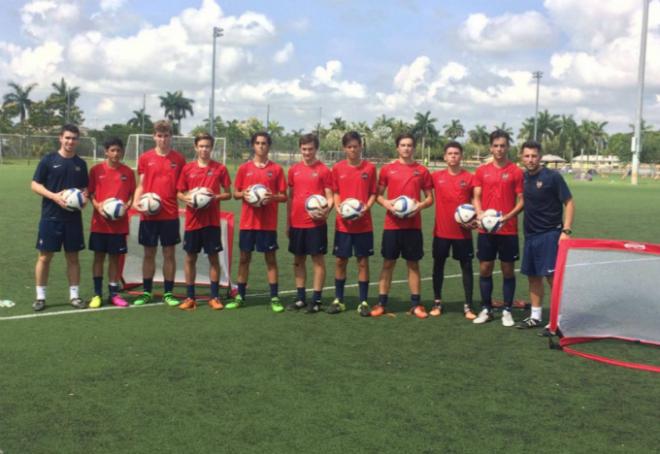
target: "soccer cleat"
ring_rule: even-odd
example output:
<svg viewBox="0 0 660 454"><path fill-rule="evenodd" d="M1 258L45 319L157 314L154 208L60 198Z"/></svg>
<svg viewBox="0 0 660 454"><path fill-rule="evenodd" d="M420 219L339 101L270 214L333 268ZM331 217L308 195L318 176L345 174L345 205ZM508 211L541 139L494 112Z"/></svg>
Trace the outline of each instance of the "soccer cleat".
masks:
<svg viewBox="0 0 660 454"><path fill-rule="evenodd" d="M272 297L271 300L271 307L272 311L276 313L280 313L284 311L285 309L280 300L278 297Z"/></svg>
<svg viewBox="0 0 660 454"><path fill-rule="evenodd" d="M95 309L101 307L102 303L102 299L101 296L97 295L95 295L90 301L88 305L89 308Z"/></svg>
<svg viewBox="0 0 660 454"><path fill-rule="evenodd" d="M373 317L378 317L383 315L386 313L385 306L384 306L380 304L376 304L371 310L370 312L370 316Z"/></svg>
<svg viewBox="0 0 660 454"><path fill-rule="evenodd" d="M167 305L171 307L175 307L180 305L180 301L170 292L168 292L163 295L163 300Z"/></svg>
<svg viewBox="0 0 660 454"><path fill-rule="evenodd" d="M362 301L358 306L357 311L359 315L365 317L369 317L370 315L371 310L367 302L366 301Z"/></svg>
<svg viewBox="0 0 660 454"><path fill-rule="evenodd" d="M477 317L477 316L471 309L468 309L464 310L464 316L467 320L471 320L472 321L476 319Z"/></svg>
<svg viewBox="0 0 660 454"><path fill-rule="evenodd" d="M152 302L152 296L150 292L144 292L143 294L133 301L133 305L141 306L142 305L148 304Z"/></svg>
<svg viewBox="0 0 660 454"><path fill-rule="evenodd" d="M543 326L543 325L542 321L531 317L527 317L517 324L516 323L516 328L520 329L535 328L539 328Z"/></svg>
<svg viewBox="0 0 660 454"><path fill-rule="evenodd" d="M493 316L492 311L486 308L484 308L472 322L475 324L484 324L484 323L492 321L494 317Z"/></svg>
<svg viewBox="0 0 660 454"><path fill-rule="evenodd" d="M299 310L304 308L307 306L306 303L301 300L297 300L287 305L287 310L292 311L299 311Z"/></svg>
<svg viewBox="0 0 660 454"><path fill-rule="evenodd" d="M342 301L337 298L335 298L328 308L326 312L330 314L337 314L342 312L346 310L346 308L345 304L341 302Z"/></svg>
<svg viewBox="0 0 660 454"><path fill-rule="evenodd" d="M501 321L502 325L506 327L511 327L515 325L515 323L511 313L511 311L505 310L502 311L502 316Z"/></svg>
<svg viewBox="0 0 660 454"><path fill-rule="evenodd" d="M443 311L442 303L440 302L435 302L430 312L429 313L430 316L437 317L441 316Z"/></svg>
<svg viewBox="0 0 660 454"><path fill-rule="evenodd" d="M421 305L417 305L410 309L409 313L416 316L417 318L421 319L425 319L429 317L429 315L424 306L420 304Z"/></svg>
<svg viewBox="0 0 660 454"><path fill-rule="evenodd" d="M197 307L197 302L192 298L186 298L178 307L183 310L195 310Z"/></svg>
<svg viewBox="0 0 660 454"><path fill-rule="evenodd" d="M320 312L321 310L321 303L319 302L312 302L307 305L306 313L310 314L314 314Z"/></svg>
<svg viewBox="0 0 660 454"><path fill-rule="evenodd" d="M75 308L78 309L85 309L87 306L84 301L80 298L71 298L70 301L70 305Z"/></svg>
<svg viewBox="0 0 660 454"><path fill-rule="evenodd" d="M237 294L232 302L227 303L225 306L226 309L237 309L243 306L244 304L244 300L240 294Z"/></svg>
<svg viewBox="0 0 660 454"><path fill-rule="evenodd" d="M38 299L33 302L32 307L35 312L38 312L44 310L46 305L46 301L43 299Z"/></svg>
<svg viewBox="0 0 660 454"><path fill-rule="evenodd" d="M216 297L215 297L208 300L208 306L213 310L222 310L224 307L224 305L220 299Z"/></svg>
<svg viewBox="0 0 660 454"><path fill-rule="evenodd" d="M538 333L538 336L543 337L553 337L557 334L551 332L550 329L546 326L542 331Z"/></svg>
<svg viewBox="0 0 660 454"><path fill-rule="evenodd" d="M129 303L118 294L117 294L110 296L110 303L115 306L120 307L128 307Z"/></svg>

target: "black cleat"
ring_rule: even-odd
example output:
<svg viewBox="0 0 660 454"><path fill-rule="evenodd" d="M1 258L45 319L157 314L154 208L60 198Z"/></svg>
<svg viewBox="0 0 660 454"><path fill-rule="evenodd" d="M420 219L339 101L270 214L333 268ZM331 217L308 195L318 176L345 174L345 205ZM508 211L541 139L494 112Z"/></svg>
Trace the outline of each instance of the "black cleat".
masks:
<svg viewBox="0 0 660 454"><path fill-rule="evenodd" d="M71 306L77 309L84 309L88 306L87 305L81 298L72 298L70 301Z"/></svg>
<svg viewBox="0 0 660 454"><path fill-rule="evenodd" d="M286 309L290 311L298 311L306 307L306 303L300 300L296 300L286 306Z"/></svg>
<svg viewBox="0 0 660 454"><path fill-rule="evenodd" d="M44 310L46 305L46 301L43 299L38 299L34 301L32 305L32 309L36 312L38 312Z"/></svg>

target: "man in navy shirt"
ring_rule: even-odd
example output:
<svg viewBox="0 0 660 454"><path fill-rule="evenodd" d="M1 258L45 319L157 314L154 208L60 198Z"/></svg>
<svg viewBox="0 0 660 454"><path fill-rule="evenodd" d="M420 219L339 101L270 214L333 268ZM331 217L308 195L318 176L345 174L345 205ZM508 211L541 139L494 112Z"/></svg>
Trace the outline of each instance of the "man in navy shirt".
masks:
<svg viewBox="0 0 660 454"><path fill-rule="evenodd" d="M525 168L523 197L525 201L524 210L524 232L525 238L521 273L528 276L530 293L531 309L531 316L518 323L517 328L534 328L542 326L542 301L544 293L544 276L552 289L553 279L559 241L569 238L572 233L571 228L573 222L575 205L571 193L562 176L557 172L541 166L541 144L529 140L522 145L521 159Z"/></svg>
<svg viewBox="0 0 660 454"><path fill-rule="evenodd" d="M63 125L59 136L60 146L59 150L44 156L37 166L31 185L31 190L42 197L42 206L38 237L36 247L39 251L38 259L35 266L36 298L33 304L33 310L40 311L45 308L46 292L50 265L54 252L59 252L64 245L70 291L70 304L79 310L86 307L79 295L80 267L77 253L85 247L83 234L81 210L67 211L63 192L67 189L76 188L84 192L86 201L86 189L88 185L87 163L76 154L75 149L79 139L79 129L74 125Z"/></svg>

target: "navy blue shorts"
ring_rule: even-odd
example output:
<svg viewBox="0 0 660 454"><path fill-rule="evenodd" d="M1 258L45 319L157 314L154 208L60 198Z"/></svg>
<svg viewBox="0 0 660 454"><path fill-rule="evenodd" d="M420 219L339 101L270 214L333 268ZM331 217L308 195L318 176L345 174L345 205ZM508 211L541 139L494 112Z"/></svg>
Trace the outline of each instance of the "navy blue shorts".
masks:
<svg viewBox="0 0 660 454"><path fill-rule="evenodd" d="M450 248L452 252L452 258L459 261L471 261L474 256L474 251L472 239L449 239L437 237L434 237L433 242L433 259L445 259L449 256Z"/></svg>
<svg viewBox="0 0 660 454"><path fill-rule="evenodd" d="M117 254L127 254L127 243L125 234L114 234L91 232L89 239L89 249L93 251L106 253L114 255Z"/></svg>
<svg viewBox="0 0 660 454"><path fill-rule="evenodd" d="M481 261L489 262L494 260L499 257L499 260L503 262L513 262L519 259L519 244L517 235L500 235L479 233L477 245L477 258Z"/></svg>
<svg viewBox="0 0 660 454"><path fill-rule="evenodd" d="M59 252L64 247L65 252L75 252L85 249L83 229L81 221L73 222L63 222L51 220L41 220L39 224L39 229L36 247L38 250L46 252Z"/></svg>
<svg viewBox="0 0 660 454"><path fill-rule="evenodd" d="M354 251L355 257L368 257L374 255L374 247L373 232L351 233L336 231L335 233L333 254L337 257L344 258L348 258L352 256Z"/></svg>
<svg viewBox="0 0 660 454"><path fill-rule="evenodd" d="M525 237L521 269L521 273L530 276L550 276L554 274L555 266L558 250L558 246L559 238L561 234L560 229L547 232L534 234Z"/></svg>
<svg viewBox="0 0 660 454"><path fill-rule="evenodd" d="M422 259L424 255L423 244L423 238L422 231L418 229L402 229L400 230L383 230L381 249L382 257L387 260L396 260L401 256L404 260L417 261Z"/></svg>
<svg viewBox="0 0 660 454"><path fill-rule="evenodd" d="M220 227L216 226L208 226L197 230L185 231L184 234L183 248L187 253L196 254L200 252L203 249L206 255L215 254L223 250Z"/></svg>
<svg viewBox="0 0 660 454"><path fill-rule="evenodd" d="M180 233L180 229L179 218L172 220L154 220L156 221L142 220L140 223L138 240L141 245L148 247L157 247L160 239L160 246L172 246L181 242Z"/></svg>
<svg viewBox="0 0 660 454"><path fill-rule="evenodd" d="M240 230L239 235L239 250L246 252L251 252L256 249L257 252L275 252L279 247L277 241L277 231L253 230Z"/></svg>
<svg viewBox="0 0 660 454"><path fill-rule="evenodd" d="M327 224L310 228L295 228L291 227L289 230L289 245L288 249L290 253L298 256L309 255L325 255L327 252Z"/></svg>

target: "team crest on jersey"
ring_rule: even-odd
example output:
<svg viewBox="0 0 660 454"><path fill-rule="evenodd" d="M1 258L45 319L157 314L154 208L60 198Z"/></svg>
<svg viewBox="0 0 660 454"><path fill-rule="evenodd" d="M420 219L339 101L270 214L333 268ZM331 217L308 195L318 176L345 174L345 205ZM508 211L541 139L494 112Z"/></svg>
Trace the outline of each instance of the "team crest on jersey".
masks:
<svg viewBox="0 0 660 454"><path fill-rule="evenodd" d="M368 179L368 175L365 171L365 173L363 173L362 172L361 177L363 180L367 180Z"/></svg>
<svg viewBox="0 0 660 454"><path fill-rule="evenodd" d="M542 185L543 187L543 182L541 181L537 181L536 184L537 189L541 189Z"/></svg>
<svg viewBox="0 0 660 454"><path fill-rule="evenodd" d="M459 185L461 188L465 188L467 186L467 182L464 180L460 180Z"/></svg>
<svg viewBox="0 0 660 454"><path fill-rule="evenodd" d="M213 172L212 170L208 170L206 174L208 176L213 176Z"/></svg>
<svg viewBox="0 0 660 454"><path fill-rule="evenodd" d="M173 162L171 164L170 162L170 167L172 168L176 168L177 166L177 164Z"/></svg>
<svg viewBox="0 0 660 454"><path fill-rule="evenodd" d="M416 169L413 173L414 176L420 176L421 174L421 172L417 170Z"/></svg>
<svg viewBox="0 0 660 454"><path fill-rule="evenodd" d="M504 173L501 175L501 179L503 180L507 180L509 179L509 175L508 173Z"/></svg>
<svg viewBox="0 0 660 454"><path fill-rule="evenodd" d="M319 177L318 176L318 173L317 172L313 172L311 176L315 178Z"/></svg>
<svg viewBox="0 0 660 454"><path fill-rule="evenodd" d="M77 171L77 172L81 171L81 168L79 166L75 166L75 171Z"/></svg>
<svg viewBox="0 0 660 454"><path fill-rule="evenodd" d="M127 180L127 176L125 175L121 175L120 178L121 181L125 181Z"/></svg>
<svg viewBox="0 0 660 454"><path fill-rule="evenodd" d="M268 171L267 173L267 177L270 178L274 177L273 176L273 172L272 171Z"/></svg>

